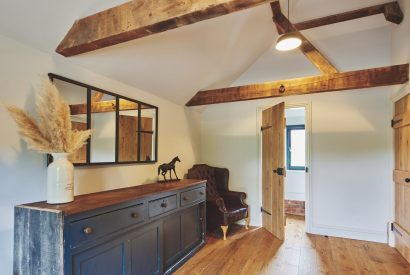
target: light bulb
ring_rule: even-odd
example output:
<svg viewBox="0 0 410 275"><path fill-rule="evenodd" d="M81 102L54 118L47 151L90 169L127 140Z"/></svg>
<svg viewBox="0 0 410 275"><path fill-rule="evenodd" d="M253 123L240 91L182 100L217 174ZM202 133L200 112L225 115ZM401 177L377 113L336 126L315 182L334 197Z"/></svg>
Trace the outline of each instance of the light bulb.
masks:
<svg viewBox="0 0 410 275"><path fill-rule="evenodd" d="M276 43L276 49L280 51L287 51L292 50L299 47L300 46L302 42L300 38L297 34L293 33L286 33L279 36Z"/></svg>

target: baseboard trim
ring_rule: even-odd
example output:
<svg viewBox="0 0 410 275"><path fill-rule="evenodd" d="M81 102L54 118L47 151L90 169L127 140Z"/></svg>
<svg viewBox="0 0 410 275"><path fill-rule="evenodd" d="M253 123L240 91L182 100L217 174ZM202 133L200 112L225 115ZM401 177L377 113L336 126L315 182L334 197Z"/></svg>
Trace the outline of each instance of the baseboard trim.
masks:
<svg viewBox="0 0 410 275"><path fill-rule="evenodd" d="M368 241L382 243L387 243L387 232L381 231L371 230L367 230L352 228L340 227L334 226L320 225L316 224L311 227L310 233L320 235L324 235L328 236L346 238L358 240Z"/></svg>

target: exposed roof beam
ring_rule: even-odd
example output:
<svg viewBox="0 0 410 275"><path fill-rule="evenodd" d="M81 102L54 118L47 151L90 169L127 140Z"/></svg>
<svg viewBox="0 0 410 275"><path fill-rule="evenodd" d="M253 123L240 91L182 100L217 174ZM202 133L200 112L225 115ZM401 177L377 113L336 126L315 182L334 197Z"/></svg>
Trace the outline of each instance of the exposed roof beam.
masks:
<svg viewBox="0 0 410 275"><path fill-rule="evenodd" d="M397 24L401 23L403 19L403 14L399 5L397 2L392 2L373 6L333 15L306 21L294 24L294 27L299 31L318 27L331 24L347 21L351 20L383 13L387 21Z"/></svg>
<svg viewBox="0 0 410 275"><path fill-rule="evenodd" d="M313 44L300 33L299 35L302 40L302 44L300 49L307 58L320 70L322 74L329 74L339 72L331 63L327 58L320 53L318 49L315 48ZM293 32L297 32L297 30L292 23L289 22L288 18L285 17L281 11L279 2L272 2L271 6L273 14L273 20L280 34L286 32L289 26L289 30Z"/></svg>
<svg viewBox="0 0 410 275"><path fill-rule="evenodd" d="M91 104L91 113L92 113L116 112L115 111L117 107L116 102L115 100L107 100L105 101L92 101ZM87 114L87 104L73 104L69 106L71 115ZM129 110L138 110L138 103L122 99L119 99L120 106L120 110L122 111ZM142 108L144 108L143 105Z"/></svg>
<svg viewBox="0 0 410 275"><path fill-rule="evenodd" d="M105 93L99 92L95 92L92 96L91 101L93 102L97 102L101 101L104 94Z"/></svg>
<svg viewBox="0 0 410 275"><path fill-rule="evenodd" d="M298 95L327 92L333 91L358 89L393 85L406 83L409 79L409 64L397 65L348 72L329 74L330 75L315 76L292 79L241 86L202 91L198 92L185 106L194 106L230 102L268 98L294 95Z"/></svg>
<svg viewBox="0 0 410 275"><path fill-rule="evenodd" d="M195 23L204 20L224 15L274 1L274 0L169 0L156 1L147 0L134 0L84 18L76 21L57 48L56 52L68 57L118 44L157 33Z"/></svg>

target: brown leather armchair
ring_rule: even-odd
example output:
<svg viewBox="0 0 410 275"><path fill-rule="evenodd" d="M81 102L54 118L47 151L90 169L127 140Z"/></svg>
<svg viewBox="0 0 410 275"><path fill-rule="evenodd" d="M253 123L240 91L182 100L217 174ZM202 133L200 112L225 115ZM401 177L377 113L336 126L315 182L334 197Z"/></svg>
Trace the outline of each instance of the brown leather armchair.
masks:
<svg viewBox="0 0 410 275"><path fill-rule="evenodd" d="M195 179L207 179L207 190L206 194L207 208L206 212L207 222L207 228L210 232L220 226L223 232L224 240L226 240L226 235L229 225L240 220L245 219L245 226L248 230L249 221L248 210L248 206L245 202L246 197L246 193L240 192L230 191L228 187L229 174L229 170L225 168L220 168L209 166L205 164L199 164L194 166L188 170L188 178Z"/></svg>

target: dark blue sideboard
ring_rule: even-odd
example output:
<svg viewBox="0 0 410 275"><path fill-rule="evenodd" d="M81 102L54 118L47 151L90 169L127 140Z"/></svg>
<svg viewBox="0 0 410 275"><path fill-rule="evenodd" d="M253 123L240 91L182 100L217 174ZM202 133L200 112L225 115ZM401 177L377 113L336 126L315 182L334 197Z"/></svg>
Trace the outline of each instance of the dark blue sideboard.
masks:
<svg viewBox="0 0 410 275"><path fill-rule="evenodd" d="M175 182L149 184L103 192L77 196L73 203L53 205L41 202L15 206L14 274L46 275L61 274L89 275L160 274L171 274L205 244L206 180L187 180Z"/></svg>

